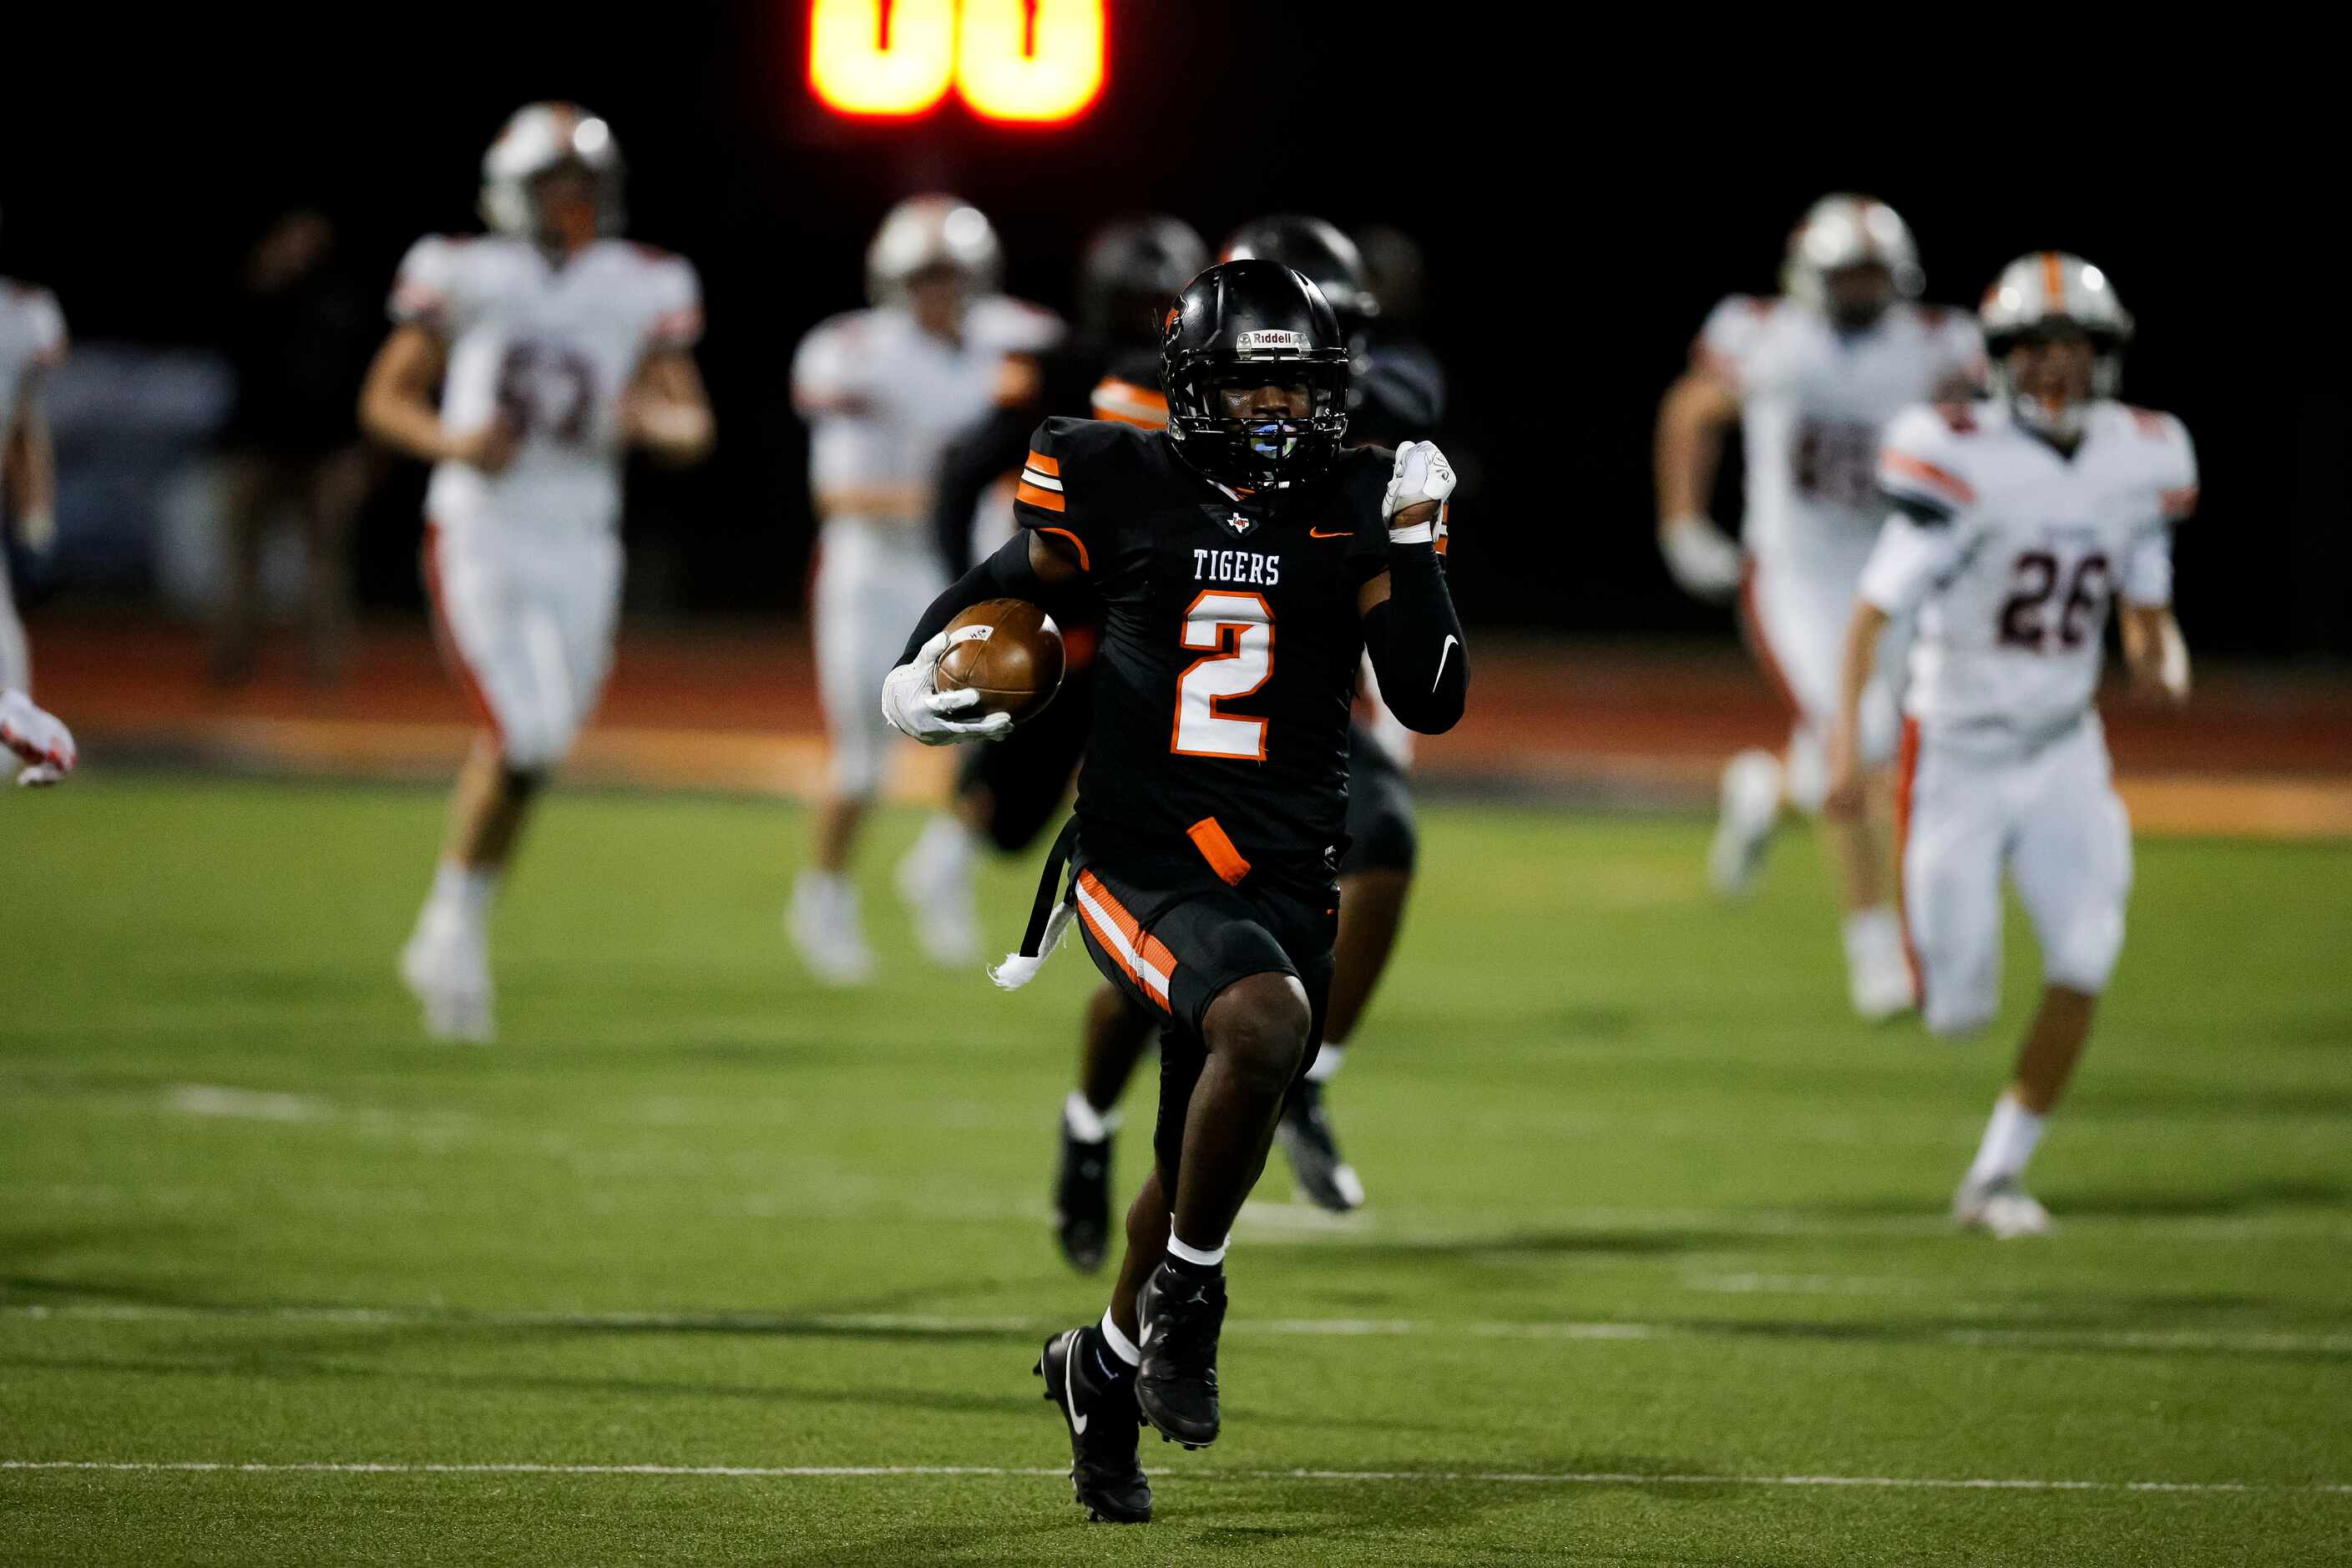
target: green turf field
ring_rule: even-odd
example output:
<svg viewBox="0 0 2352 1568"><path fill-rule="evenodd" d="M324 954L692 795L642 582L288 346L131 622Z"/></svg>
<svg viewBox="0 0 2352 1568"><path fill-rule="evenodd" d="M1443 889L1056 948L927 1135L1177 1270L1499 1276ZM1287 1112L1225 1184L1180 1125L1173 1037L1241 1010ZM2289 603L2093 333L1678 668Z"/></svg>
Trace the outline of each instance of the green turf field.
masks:
<svg viewBox="0 0 2352 1568"><path fill-rule="evenodd" d="M391 972L436 839L440 803L425 792L91 780L0 806L0 1562L96 1563L2325 1563L2352 1552L2352 847L2144 842L2131 942L2087 1069L2034 1168L2061 1234L2008 1246L1946 1234L1939 1217L1997 1086L2034 971L2017 921L2000 1037L1968 1048L1851 1022L1811 847L1792 837L1755 905L1725 911L1703 893L1703 825L1457 807L1430 813L1425 884L1402 957L1332 1100L1373 1208L1345 1224L1294 1205L1277 1167L1235 1238L1223 1440L1199 1455L1148 1443L1160 1520L1140 1530L1087 1525L1068 1497L1061 1429L1029 1370L1045 1332L1099 1312L1101 1286L1062 1268L1044 1224L1050 1140L1088 965L1072 950L1020 995L917 968L884 886L912 818L886 823L868 911L894 973L854 999L814 992L783 952L777 919L800 821L770 804L558 797L499 918L503 1043L489 1051L423 1045ZM1030 885L1026 866L992 877L994 925L1010 939Z"/></svg>

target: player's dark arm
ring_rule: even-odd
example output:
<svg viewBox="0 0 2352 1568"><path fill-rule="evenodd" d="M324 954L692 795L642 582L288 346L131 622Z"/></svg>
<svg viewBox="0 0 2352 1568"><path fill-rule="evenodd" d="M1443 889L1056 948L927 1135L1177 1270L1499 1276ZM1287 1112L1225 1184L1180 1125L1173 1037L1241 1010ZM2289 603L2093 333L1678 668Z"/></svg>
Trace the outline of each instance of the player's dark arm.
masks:
<svg viewBox="0 0 2352 1568"><path fill-rule="evenodd" d="M937 546L950 573L960 574L971 566L972 523L982 496L992 482L1021 468L1030 433L1035 428L1039 414L1034 407L1025 405L997 407L953 443L942 459L932 521Z"/></svg>
<svg viewBox="0 0 2352 1568"><path fill-rule="evenodd" d="M1383 700L1402 724L1421 733L1441 733L1452 728L1465 711L1468 674L1461 627L1440 562L1431 542L1391 543L1389 569L1365 584L1360 594L1363 630Z"/></svg>
<svg viewBox="0 0 2352 1568"><path fill-rule="evenodd" d="M905 646L898 662L901 667L913 661L926 643L940 633L963 610L993 598L1009 597L1035 602L1045 601L1079 582L1082 573L1075 561L1063 554L1057 545L1034 531L1024 530L992 554L971 568L940 595L924 613Z"/></svg>

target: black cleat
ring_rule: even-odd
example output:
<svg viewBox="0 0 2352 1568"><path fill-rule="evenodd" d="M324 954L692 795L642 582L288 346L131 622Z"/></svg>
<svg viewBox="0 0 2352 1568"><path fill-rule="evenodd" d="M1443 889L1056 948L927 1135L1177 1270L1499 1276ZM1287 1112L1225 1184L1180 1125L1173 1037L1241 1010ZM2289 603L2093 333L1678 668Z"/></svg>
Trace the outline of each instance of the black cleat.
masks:
<svg viewBox="0 0 2352 1568"><path fill-rule="evenodd" d="M1365 1198L1360 1180L1340 1154L1322 1098L1322 1085L1312 1080L1300 1080L1291 1090L1277 1123L1276 1135L1301 1191L1316 1205L1330 1212L1345 1214L1361 1205Z"/></svg>
<svg viewBox="0 0 2352 1568"><path fill-rule="evenodd" d="M1096 1360L1108 1354L1094 1330L1083 1328L1065 1331L1047 1342L1034 1370L1045 1381L1045 1398L1060 1409L1070 1440L1074 1462L1070 1473L1077 1501L1088 1510L1090 1521L1146 1523L1151 1519L1152 1499L1149 1482L1137 1459L1140 1425L1129 1381L1106 1378Z"/></svg>
<svg viewBox="0 0 2352 1568"><path fill-rule="evenodd" d="M1226 1290L1222 1275L1206 1281L1187 1279L1164 1261L1149 1278L1139 1297L1141 1361L1136 1385L1136 1401L1145 1419L1167 1439L1192 1450L1215 1441L1221 1428L1216 1358L1219 1334L1226 1308Z"/></svg>
<svg viewBox="0 0 2352 1568"><path fill-rule="evenodd" d="M1110 1220L1111 1142L1088 1142L1073 1136L1065 1121L1062 1128L1062 1152L1053 1196L1056 1238L1068 1263L1079 1271L1090 1273L1099 1269L1106 1257Z"/></svg>

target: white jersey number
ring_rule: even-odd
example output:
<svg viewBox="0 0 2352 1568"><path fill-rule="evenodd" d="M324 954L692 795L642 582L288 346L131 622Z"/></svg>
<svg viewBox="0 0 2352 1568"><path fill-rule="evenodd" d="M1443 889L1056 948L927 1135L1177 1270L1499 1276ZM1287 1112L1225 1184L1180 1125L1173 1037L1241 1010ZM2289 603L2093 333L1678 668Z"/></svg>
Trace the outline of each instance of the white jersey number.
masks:
<svg viewBox="0 0 2352 1568"><path fill-rule="evenodd" d="M2040 653L2053 646L2071 651L2099 632L2112 589L2108 558L2096 552L2083 556L2067 571L2056 555L2045 551L2032 551L2020 554L2011 565L2012 590L2002 605L1999 626L2000 643ZM2054 616L2048 608L2054 597L2062 600Z"/></svg>
<svg viewBox="0 0 2352 1568"><path fill-rule="evenodd" d="M595 369L587 357L570 346L556 342L524 341L509 345L500 363L497 395L501 411L520 434L542 436L569 445L585 441L597 395Z"/></svg>
<svg viewBox="0 0 2352 1568"><path fill-rule="evenodd" d="M1265 760L1266 720L1227 716L1219 710L1219 702L1256 693L1271 676L1274 637L1273 615L1267 601L1259 594L1213 591L1201 593L1187 610L1181 641L1184 647L1212 651L1188 667L1180 677L1171 751L1179 755Z"/></svg>

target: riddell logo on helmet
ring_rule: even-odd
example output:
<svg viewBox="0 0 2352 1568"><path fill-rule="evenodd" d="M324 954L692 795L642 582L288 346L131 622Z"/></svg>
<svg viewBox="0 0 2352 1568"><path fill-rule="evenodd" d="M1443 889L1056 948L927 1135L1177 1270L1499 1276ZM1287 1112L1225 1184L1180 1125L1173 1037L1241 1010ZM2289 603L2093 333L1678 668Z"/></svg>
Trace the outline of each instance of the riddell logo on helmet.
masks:
<svg viewBox="0 0 2352 1568"><path fill-rule="evenodd" d="M1306 334L1287 330L1255 330L1237 334L1236 346L1240 352L1305 351L1311 345Z"/></svg>

